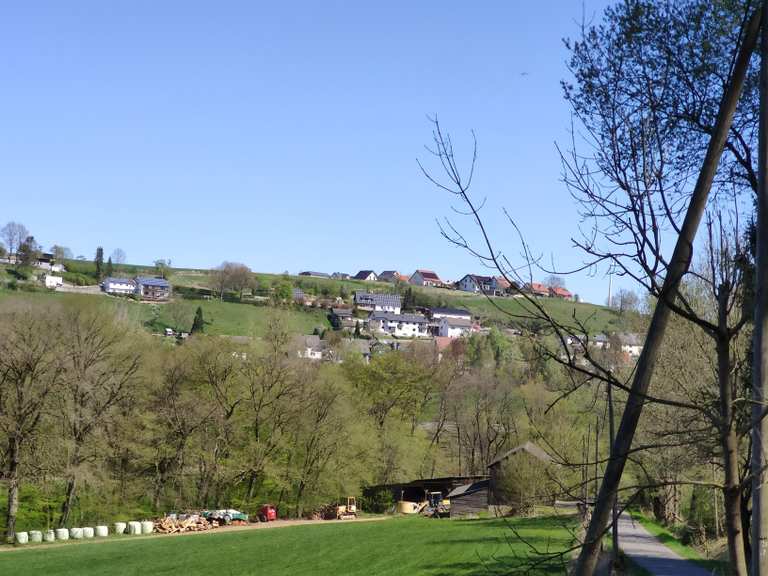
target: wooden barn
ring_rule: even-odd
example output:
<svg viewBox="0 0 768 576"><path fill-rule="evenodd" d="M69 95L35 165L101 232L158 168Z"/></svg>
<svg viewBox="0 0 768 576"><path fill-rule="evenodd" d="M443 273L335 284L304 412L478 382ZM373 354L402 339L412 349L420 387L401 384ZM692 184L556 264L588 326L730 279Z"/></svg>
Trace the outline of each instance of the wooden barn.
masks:
<svg viewBox="0 0 768 576"><path fill-rule="evenodd" d="M402 501L421 502L427 499L427 493L440 491L444 498L452 491L458 487L465 485L474 483L480 480L487 480L488 476L451 476L449 477L431 478L414 480L410 482L372 486L364 489L362 494L369 496L380 490L386 490L390 492L394 501Z"/></svg>
<svg viewBox="0 0 768 576"><path fill-rule="evenodd" d="M534 503L539 504L546 503L541 500L546 498L547 471L551 471L552 459L543 449L529 441L511 449L498 457L488 465L490 479L489 494L489 504L493 506L500 505L527 508Z"/></svg>
<svg viewBox="0 0 768 576"><path fill-rule="evenodd" d="M489 500L489 493L490 479L486 479L457 487L446 496L450 501L450 518L459 518L471 515L475 515L488 510Z"/></svg>

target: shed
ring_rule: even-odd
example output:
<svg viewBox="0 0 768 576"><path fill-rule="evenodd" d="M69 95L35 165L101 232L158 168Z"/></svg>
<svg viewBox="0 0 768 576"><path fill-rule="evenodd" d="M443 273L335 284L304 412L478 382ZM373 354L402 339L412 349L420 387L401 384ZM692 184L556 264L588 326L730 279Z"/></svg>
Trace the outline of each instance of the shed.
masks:
<svg viewBox="0 0 768 576"><path fill-rule="evenodd" d="M490 479L489 496L489 503L493 505L501 504L505 505L517 502L510 502L510 498L517 500L513 495L509 494L509 486L504 486L512 481L514 490L527 490L526 486L519 485L521 479L516 472L529 470L534 475L545 467L549 466L553 461L551 456L533 442L528 441L509 450L498 457L488 465ZM543 486L546 478L535 480L531 477L530 482L536 482Z"/></svg>
<svg viewBox="0 0 768 576"><path fill-rule="evenodd" d="M451 503L450 510L450 518L461 517L487 511L489 502L490 479L485 479L460 486L451 491L447 496Z"/></svg>

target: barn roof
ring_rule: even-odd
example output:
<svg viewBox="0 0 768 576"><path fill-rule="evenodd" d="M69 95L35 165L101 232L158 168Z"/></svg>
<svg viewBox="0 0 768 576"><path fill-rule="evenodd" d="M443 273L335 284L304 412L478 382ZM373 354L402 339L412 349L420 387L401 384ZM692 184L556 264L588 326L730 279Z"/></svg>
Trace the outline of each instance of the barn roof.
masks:
<svg viewBox="0 0 768 576"><path fill-rule="evenodd" d="M486 479L457 487L450 492L446 497L446 498L450 499L469 495L489 488L490 481L489 479Z"/></svg>
<svg viewBox="0 0 768 576"><path fill-rule="evenodd" d="M525 442L525 443L511 449L498 457L488 465L489 468L494 466L514 455L523 451L540 460L548 463L552 461L552 457L542 449L530 441Z"/></svg>

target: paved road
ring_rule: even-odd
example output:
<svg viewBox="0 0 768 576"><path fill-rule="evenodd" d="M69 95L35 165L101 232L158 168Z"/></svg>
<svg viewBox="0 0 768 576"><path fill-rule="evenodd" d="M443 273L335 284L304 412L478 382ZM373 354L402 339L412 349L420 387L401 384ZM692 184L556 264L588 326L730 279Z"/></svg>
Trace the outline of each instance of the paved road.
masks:
<svg viewBox="0 0 768 576"><path fill-rule="evenodd" d="M637 522L625 513L620 516L618 530L621 550L636 563L656 576L711 576L710 572L683 558L665 546Z"/></svg>

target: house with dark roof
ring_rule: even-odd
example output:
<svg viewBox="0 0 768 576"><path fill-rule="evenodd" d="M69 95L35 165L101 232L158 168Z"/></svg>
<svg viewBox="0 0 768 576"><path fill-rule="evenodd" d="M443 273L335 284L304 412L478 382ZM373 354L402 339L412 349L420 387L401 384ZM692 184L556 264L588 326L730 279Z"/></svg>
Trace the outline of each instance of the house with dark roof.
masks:
<svg viewBox="0 0 768 576"><path fill-rule="evenodd" d="M375 282L378 278L376 274L373 270L361 270L351 278L354 280L358 280Z"/></svg>
<svg viewBox="0 0 768 576"><path fill-rule="evenodd" d="M322 360L324 352L326 349L326 342L322 341L318 335L297 335L293 342L298 354L299 358L311 360Z"/></svg>
<svg viewBox="0 0 768 576"><path fill-rule="evenodd" d="M334 272L331 276L333 279L344 280L350 279L350 275L346 273L336 272Z"/></svg>
<svg viewBox="0 0 768 576"><path fill-rule="evenodd" d="M473 323L470 319L462 318L444 317L440 319L438 327L438 336L452 338L458 338L467 336L473 331Z"/></svg>
<svg viewBox="0 0 768 576"><path fill-rule="evenodd" d="M398 314L387 312L372 312L369 318L369 328L372 332L376 332L397 337L428 337L428 326L429 322L423 315L415 314Z"/></svg>
<svg viewBox="0 0 768 576"><path fill-rule="evenodd" d="M102 291L109 294L128 295L134 294L136 291L136 282L132 279L128 278L106 277L100 284Z"/></svg>
<svg viewBox="0 0 768 576"><path fill-rule="evenodd" d="M138 276L134 279L135 285L135 293L143 299L150 300L166 300L170 298L171 292L171 286L169 282L163 278Z"/></svg>
<svg viewBox="0 0 768 576"><path fill-rule="evenodd" d="M303 272L299 272L299 276L303 276L319 278L331 278L331 275L327 273L322 272L308 271L301 271Z"/></svg>
<svg viewBox="0 0 768 576"><path fill-rule="evenodd" d="M395 270L385 270L387 271L382 271L382 273L378 275L378 281L385 282L389 282L394 283L399 281L404 282L408 282L408 277L401 274Z"/></svg>
<svg viewBox="0 0 768 576"><path fill-rule="evenodd" d="M423 269L418 269L409 277L409 283L414 285L436 287L444 285L439 276L434 271Z"/></svg>
<svg viewBox="0 0 768 576"><path fill-rule="evenodd" d="M371 293L363 291L355 291L354 296L355 306L360 309L370 311L377 311L390 312L398 315L401 311L401 296L397 294L385 294Z"/></svg>

